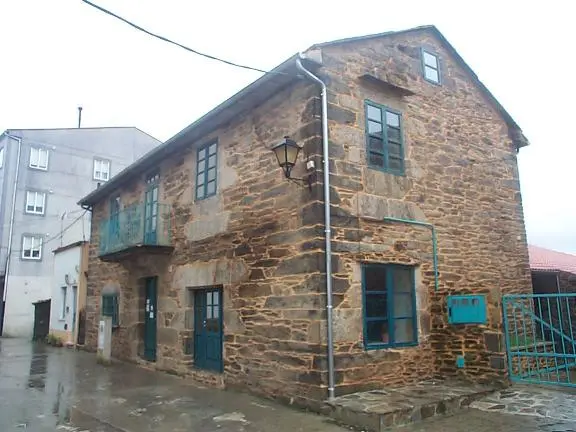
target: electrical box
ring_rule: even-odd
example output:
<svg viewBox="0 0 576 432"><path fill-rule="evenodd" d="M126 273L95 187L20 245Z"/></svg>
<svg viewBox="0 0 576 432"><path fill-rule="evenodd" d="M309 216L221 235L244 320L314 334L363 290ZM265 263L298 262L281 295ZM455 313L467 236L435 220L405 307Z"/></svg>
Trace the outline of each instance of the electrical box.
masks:
<svg viewBox="0 0 576 432"><path fill-rule="evenodd" d="M448 316L448 320L449 324L487 324L486 300L484 295L459 295L455 296L447 296Z"/></svg>
<svg viewBox="0 0 576 432"><path fill-rule="evenodd" d="M103 316L99 322L98 331L97 361L98 362L104 364L110 364L111 360L112 326L112 317L108 316Z"/></svg>

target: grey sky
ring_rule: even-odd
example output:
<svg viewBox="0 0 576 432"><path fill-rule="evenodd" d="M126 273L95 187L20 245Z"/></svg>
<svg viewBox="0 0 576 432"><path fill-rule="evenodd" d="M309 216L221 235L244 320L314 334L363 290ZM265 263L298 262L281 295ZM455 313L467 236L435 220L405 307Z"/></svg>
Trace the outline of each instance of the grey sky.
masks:
<svg viewBox="0 0 576 432"><path fill-rule="evenodd" d="M199 50L234 61L269 70L291 55L317 42L435 23L520 125L531 142L531 147L522 149L519 156L526 223L530 243L576 254L576 201L574 197L576 148L572 134L573 108L570 102L576 98L576 85L570 74L574 69L572 14L570 2L554 0L539 2L503 0L468 3L460 1L373 1L342 3L327 0L278 2L253 0L200 2L168 0L93 0L99 4L148 28ZM76 123L76 106L83 105L83 126L136 126L164 141L259 76L257 72L246 71L208 60L151 38L76 0L0 0L0 51L3 56L0 67L0 129L25 128L75 127Z"/></svg>

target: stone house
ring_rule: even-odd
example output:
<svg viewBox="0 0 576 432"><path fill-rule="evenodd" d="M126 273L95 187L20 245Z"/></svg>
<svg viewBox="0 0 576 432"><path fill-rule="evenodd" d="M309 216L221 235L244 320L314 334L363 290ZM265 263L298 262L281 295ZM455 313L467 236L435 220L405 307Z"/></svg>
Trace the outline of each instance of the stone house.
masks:
<svg viewBox="0 0 576 432"><path fill-rule="evenodd" d="M330 395L413 382L442 375L480 382L504 382L507 378L502 333L501 294L530 292L530 275L516 156L527 142L518 126L434 25L314 45L302 55L292 57L189 126L79 202L92 210L93 220L88 274L87 345L95 349L100 314L114 316L112 356L187 376L211 385L233 387L310 406ZM480 305L480 320L456 324L447 303L451 295L472 295ZM287 180L270 149L287 136L303 148L300 157ZM327 84L328 159L323 160L323 108L320 87L296 64L300 64ZM329 201L325 201L323 161L329 163ZM324 205L328 202L331 229L326 231ZM331 306L326 296L328 279L333 293ZM332 249L327 267L326 236Z"/></svg>

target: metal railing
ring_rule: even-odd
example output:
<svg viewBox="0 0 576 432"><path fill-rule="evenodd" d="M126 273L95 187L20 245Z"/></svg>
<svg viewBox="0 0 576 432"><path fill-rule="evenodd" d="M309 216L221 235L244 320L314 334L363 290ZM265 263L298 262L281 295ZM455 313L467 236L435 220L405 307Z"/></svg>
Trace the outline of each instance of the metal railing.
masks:
<svg viewBox="0 0 576 432"><path fill-rule="evenodd" d="M509 372L512 381L516 381L540 384L551 384L576 387L576 294L534 294L532 295L509 295L503 296L503 312Z"/></svg>
<svg viewBox="0 0 576 432"><path fill-rule="evenodd" d="M169 205L156 203L150 204L139 203L125 208L102 222L99 229L99 252L100 256L122 251L135 246L170 246L172 241L171 234L171 210Z"/></svg>

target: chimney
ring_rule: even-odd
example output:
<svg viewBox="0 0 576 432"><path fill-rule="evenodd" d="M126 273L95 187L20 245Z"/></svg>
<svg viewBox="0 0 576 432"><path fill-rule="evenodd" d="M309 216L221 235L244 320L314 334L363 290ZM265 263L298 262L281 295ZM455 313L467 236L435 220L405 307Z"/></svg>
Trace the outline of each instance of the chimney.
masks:
<svg viewBox="0 0 576 432"><path fill-rule="evenodd" d="M78 128L81 128L82 109L83 109L80 105L78 108Z"/></svg>

